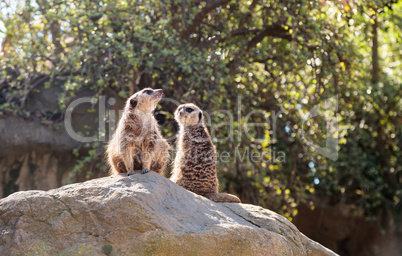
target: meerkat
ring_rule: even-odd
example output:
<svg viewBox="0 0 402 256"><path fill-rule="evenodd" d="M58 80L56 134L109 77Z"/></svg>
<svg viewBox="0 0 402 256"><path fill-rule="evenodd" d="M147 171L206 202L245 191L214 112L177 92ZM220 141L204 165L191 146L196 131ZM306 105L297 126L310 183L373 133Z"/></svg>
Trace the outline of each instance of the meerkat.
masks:
<svg viewBox="0 0 402 256"><path fill-rule="evenodd" d="M196 105L189 103L180 105L175 112L175 118L180 127L177 143L177 154L174 163L171 179L174 182L190 191L203 196L215 202L232 202L241 203L240 199L236 196L224 193L218 193L219 183L217 176L216 165L217 156L215 147L212 142L211 138L203 120L203 113Z"/></svg>
<svg viewBox="0 0 402 256"><path fill-rule="evenodd" d="M169 155L169 145L162 135L159 129L158 124L153 114L154 109L160 100L163 94L163 89L154 90L150 88L146 88L131 96L127 101L121 118L112 139L108 145L107 149L108 163L111 168L110 174L124 173L133 174L135 170L142 170L143 174L151 170L163 175L163 172L167 166Z"/></svg>

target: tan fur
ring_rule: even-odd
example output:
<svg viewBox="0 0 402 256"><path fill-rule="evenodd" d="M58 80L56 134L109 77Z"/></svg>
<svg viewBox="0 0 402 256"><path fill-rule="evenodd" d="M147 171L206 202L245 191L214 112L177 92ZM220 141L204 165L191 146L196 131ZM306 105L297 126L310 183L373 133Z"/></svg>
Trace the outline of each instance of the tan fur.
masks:
<svg viewBox="0 0 402 256"><path fill-rule="evenodd" d="M179 137L177 143L177 154L175 160L171 178L170 179L174 182L190 191L206 197L215 202L234 202L241 203L240 199L236 196L224 193L218 193L219 185L216 169L216 150L206 127L203 122L202 111L192 103L179 106L175 113L175 118L180 126ZM190 114L188 109L194 110Z"/></svg>
<svg viewBox="0 0 402 256"><path fill-rule="evenodd" d="M123 114L118 124L117 129L107 148L108 163L111 168L110 173L114 174L126 172L131 173L135 170L144 170L144 172L151 170L161 174L166 169L169 157L169 145L160 132L157 122L152 112L163 95L161 90L155 90L147 88L134 94L127 100Z"/></svg>

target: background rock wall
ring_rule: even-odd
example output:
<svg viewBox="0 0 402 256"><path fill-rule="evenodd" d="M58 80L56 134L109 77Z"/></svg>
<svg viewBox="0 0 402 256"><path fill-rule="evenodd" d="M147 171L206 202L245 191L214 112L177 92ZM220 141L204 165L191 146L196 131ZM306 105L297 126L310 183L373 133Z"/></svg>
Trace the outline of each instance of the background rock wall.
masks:
<svg viewBox="0 0 402 256"><path fill-rule="evenodd" d="M26 190L33 190L37 189L46 190L59 187L67 183L68 174L76 164L77 158L73 154L73 150L81 148L83 143L75 140L70 137L66 130L63 113L58 112L59 106L60 87L64 85L60 80L57 85L46 89L43 84L28 95L24 109L30 113L29 118L13 117L0 114L0 198L7 196L14 192ZM77 106L72 113L71 122L74 132L83 134L88 133L91 137L98 128L99 120L98 104L83 103ZM115 99L115 105L106 104L106 110L111 109L115 111L123 108L124 102L110 89L105 91L106 101L111 98ZM87 97L95 97L94 93L85 89L78 93L76 98ZM73 177L72 181L83 181L85 177L77 176ZM84 153L82 149L80 153Z"/></svg>

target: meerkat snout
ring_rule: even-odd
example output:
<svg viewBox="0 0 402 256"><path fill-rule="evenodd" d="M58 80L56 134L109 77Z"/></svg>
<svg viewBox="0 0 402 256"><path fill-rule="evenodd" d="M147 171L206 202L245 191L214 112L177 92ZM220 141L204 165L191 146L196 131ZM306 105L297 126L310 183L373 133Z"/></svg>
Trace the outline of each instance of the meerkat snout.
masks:
<svg viewBox="0 0 402 256"><path fill-rule="evenodd" d="M161 99L163 95L163 91L162 89L158 89L154 90L150 88L146 88L136 93L132 96L131 96L129 101L127 101L126 110L127 111L131 112L136 111L148 112L152 112L156 107L156 106Z"/></svg>
<svg viewBox="0 0 402 256"><path fill-rule="evenodd" d="M154 90L147 90L146 92L147 94L152 96L155 99L159 101L163 95L163 90L161 89L158 89Z"/></svg>

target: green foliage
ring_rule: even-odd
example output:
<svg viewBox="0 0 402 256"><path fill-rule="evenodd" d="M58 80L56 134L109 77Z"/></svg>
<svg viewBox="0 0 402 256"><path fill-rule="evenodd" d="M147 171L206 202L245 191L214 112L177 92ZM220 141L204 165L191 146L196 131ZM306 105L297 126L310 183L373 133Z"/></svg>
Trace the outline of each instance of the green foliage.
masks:
<svg viewBox="0 0 402 256"><path fill-rule="evenodd" d="M152 1L89 0L71 1L38 0L27 1L15 11L3 7L1 20L5 28L1 35L5 39L3 57L0 56L1 82L0 112L27 117L31 114L24 107L25 98L40 82L49 88L57 78L65 81L64 91L59 99L61 110L84 87L90 88L101 96L106 88L112 88L124 99L132 92L146 86L165 89L166 96L182 102L193 102L211 114L211 128L216 136L217 152L229 152L229 161L220 161L220 171L222 188L239 194L244 201L271 207L286 214L290 218L298 212L294 209L301 201L311 205L313 195L333 203L352 203L369 215L377 214L378 209L392 209L400 212L401 180L400 144L401 140L401 46L402 2L394 4L387 1L271 1ZM321 146L326 137L325 123L322 118L302 119L310 110L333 96L338 96L339 143L339 160L332 161L311 150L305 142L305 138ZM372 27L375 16L379 23L380 82L372 84ZM73 171L79 173L95 161L96 168L102 168L103 145L95 142ZM242 156L251 152L261 153L263 161L241 161ZM172 123L173 104L163 103L167 123ZM248 128L249 137L244 135L244 126L251 122L265 124ZM175 129L168 125L163 127L166 135L175 134ZM228 110L235 118L232 122L226 113L218 110ZM231 135L229 125L215 125L230 122L235 133Z"/></svg>

